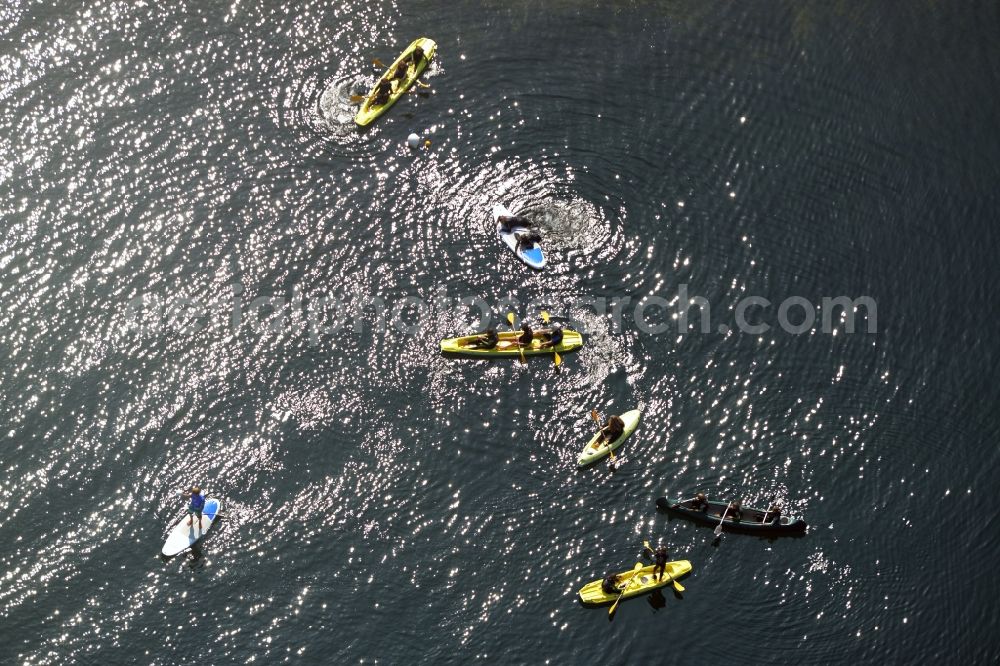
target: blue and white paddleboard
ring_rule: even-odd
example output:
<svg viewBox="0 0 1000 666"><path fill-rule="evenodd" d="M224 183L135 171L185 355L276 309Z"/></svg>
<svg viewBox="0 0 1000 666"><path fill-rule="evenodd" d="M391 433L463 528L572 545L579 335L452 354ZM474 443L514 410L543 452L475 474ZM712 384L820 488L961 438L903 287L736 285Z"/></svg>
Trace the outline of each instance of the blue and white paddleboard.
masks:
<svg viewBox="0 0 1000 666"><path fill-rule="evenodd" d="M184 516L170 531L161 552L164 557L172 557L189 549L206 534L217 517L220 507L220 502L216 499L210 498L205 501L200 525L194 521L188 526L188 515Z"/></svg>
<svg viewBox="0 0 1000 666"><path fill-rule="evenodd" d="M514 252L516 256L529 266L536 269L542 269L545 265L545 259L541 247L538 243L532 243L528 249L524 250L519 249L516 234L520 231L528 231L525 227L514 226L509 233L502 232L499 217L513 215L503 204L495 204L493 208L493 216L497 226L497 233L501 240Z"/></svg>

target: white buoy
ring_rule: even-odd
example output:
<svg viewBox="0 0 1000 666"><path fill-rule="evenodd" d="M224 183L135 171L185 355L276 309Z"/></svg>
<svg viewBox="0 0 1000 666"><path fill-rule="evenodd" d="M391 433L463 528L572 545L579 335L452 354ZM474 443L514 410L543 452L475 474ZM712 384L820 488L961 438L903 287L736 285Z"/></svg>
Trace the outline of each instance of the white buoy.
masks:
<svg viewBox="0 0 1000 666"><path fill-rule="evenodd" d="M411 149L415 149L419 147L420 143L420 137L415 133L411 133L407 138L407 144Z"/></svg>

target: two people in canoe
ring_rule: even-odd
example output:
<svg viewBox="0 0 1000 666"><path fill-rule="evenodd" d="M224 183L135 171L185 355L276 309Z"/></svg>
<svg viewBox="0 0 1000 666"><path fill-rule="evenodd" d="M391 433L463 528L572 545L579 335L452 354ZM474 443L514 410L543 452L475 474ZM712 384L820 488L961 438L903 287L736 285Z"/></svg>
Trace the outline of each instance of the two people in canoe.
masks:
<svg viewBox="0 0 1000 666"><path fill-rule="evenodd" d="M201 524L202 514L205 504L205 497L198 486L194 485L187 491L183 491L181 495L189 498L188 517L187 522L188 526L193 524L193 517L197 517L199 527Z"/></svg>
<svg viewBox="0 0 1000 666"><path fill-rule="evenodd" d="M704 492L698 492L692 500L686 500L680 504L692 510L704 512L708 512L710 508L709 502ZM763 516L761 516L761 522L769 524L775 523L779 523L782 514L780 502L772 502ZM728 509L725 510L726 516L738 522L742 520L743 516L741 501L737 499L728 503Z"/></svg>
<svg viewBox="0 0 1000 666"><path fill-rule="evenodd" d="M523 231L518 231L515 235L518 245L518 249L524 250L529 249L531 245L542 240L541 234L537 230L532 228L533 225L529 219L523 216L508 215L502 215L497 218L502 233L511 233L515 227L522 227Z"/></svg>

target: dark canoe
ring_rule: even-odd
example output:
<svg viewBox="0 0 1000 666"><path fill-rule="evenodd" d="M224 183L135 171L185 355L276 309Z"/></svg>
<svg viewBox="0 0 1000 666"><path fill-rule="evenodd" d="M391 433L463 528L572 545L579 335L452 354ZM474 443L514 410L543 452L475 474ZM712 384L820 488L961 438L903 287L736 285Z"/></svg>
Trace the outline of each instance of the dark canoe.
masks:
<svg viewBox="0 0 1000 666"><path fill-rule="evenodd" d="M769 515L767 525L761 522L765 514L765 510L747 507L742 507L742 520L737 521L726 515L723 525L724 531L752 534L772 535L785 534L803 534L808 526L802 518L782 516L776 524ZM657 508L711 527L717 527L729 502L708 500L709 508L705 511L691 509L689 500L682 506L679 499L661 497L656 500Z"/></svg>

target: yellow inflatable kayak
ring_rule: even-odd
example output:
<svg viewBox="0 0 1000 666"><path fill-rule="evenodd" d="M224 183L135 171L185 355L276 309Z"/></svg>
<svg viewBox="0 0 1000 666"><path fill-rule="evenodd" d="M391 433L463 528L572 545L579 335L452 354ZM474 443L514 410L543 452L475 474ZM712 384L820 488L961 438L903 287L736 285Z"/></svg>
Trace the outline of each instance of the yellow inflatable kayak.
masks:
<svg viewBox="0 0 1000 666"><path fill-rule="evenodd" d="M687 560L667 562L665 573L657 580L653 574L654 565L643 567L641 563L636 564L637 568L617 574L618 586L617 592L613 594L605 593L602 587L603 580L592 581L579 590L580 601L588 605L599 605L614 602L622 592L624 586L625 591L622 597L627 599L670 584L672 580L687 575L692 569L691 563Z"/></svg>
<svg viewBox="0 0 1000 666"><path fill-rule="evenodd" d="M506 358L516 358L520 356L519 346L515 339L521 334L517 332L503 332L498 334L499 341L495 348L489 349L479 347L482 336L476 335L445 339L440 342L441 352L447 354L458 354L470 356ZM582 347L583 343L582 335L578 332L572 330L564 329L562 342L554 347L546 346L542 331L536 331L530 345L521 347L525 356L550 354L554 351L561 353L570 352Z"/></svg>
<svg viewBox="0 0 1000 666"><path fill-rule="evenodd" d="M380 78L367 96L355 118L356 125L366 126L385 112L411 87L433 58L436 50L436 43L428 38L422 37L413 41L393 63ZM424 56L415 64L408 64L407 74L405 78L392 82L389 78L395 70L398 63L407 58L418 46L423 50ZM393 87L388 101L382 105L373 105L375 92L382 81L389 81Z"/></svg>

